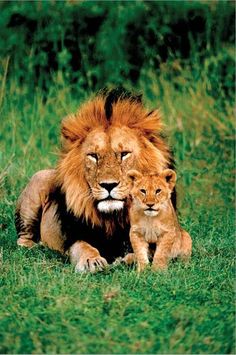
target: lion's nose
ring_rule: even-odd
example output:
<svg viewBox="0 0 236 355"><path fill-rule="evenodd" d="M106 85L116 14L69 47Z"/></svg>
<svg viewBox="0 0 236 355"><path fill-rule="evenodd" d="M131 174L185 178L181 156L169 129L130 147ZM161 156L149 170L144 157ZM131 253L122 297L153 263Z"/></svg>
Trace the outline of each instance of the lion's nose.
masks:
<svg viewBox="0 0 236 355"><path fill-rule="evenodd" d="M154 204L150 204L150 203L146 205L150 208L151 208L155 205Z"/></svg>
<svg viewBox="0 0 236 355"><path fill-rule="evenodd" d="M104 188L110 193L117 185L118 187L119 182L117 183L118 182L107 183L103 182L105 183L100 183L99 185Z"/></svg>

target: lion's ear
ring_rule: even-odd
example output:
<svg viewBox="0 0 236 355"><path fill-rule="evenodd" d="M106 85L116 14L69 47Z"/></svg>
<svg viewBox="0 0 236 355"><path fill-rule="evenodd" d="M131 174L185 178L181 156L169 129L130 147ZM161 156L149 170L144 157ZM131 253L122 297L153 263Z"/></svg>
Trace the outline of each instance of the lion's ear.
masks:
<svg viewBox="0 0 236 355"><path fill-rule="evenodd" d="M177 176L174 170L170 169L168 169L164 170L161 174L161 178L162 177L165 179L169 186L170 190L174 190L173 189L175 185Z"/></svg>
<svg viewBox="0 0 236 355"><path fill-rule="evenodd" d="M79 128L77 120L75 115L72 114L67 116L62 120L61 129L61 131L62 137L68 141L68 142L72 143L78 140L79 141L81 140L82 136L82 135Z"/></svg>
<svg viewBox="0 0 236 355"><path fill-rule="evenodd" d="M133 183L138 181L141 180L142 176L142 174L136 170L129 170L127 174L128 179Z"/></svg>

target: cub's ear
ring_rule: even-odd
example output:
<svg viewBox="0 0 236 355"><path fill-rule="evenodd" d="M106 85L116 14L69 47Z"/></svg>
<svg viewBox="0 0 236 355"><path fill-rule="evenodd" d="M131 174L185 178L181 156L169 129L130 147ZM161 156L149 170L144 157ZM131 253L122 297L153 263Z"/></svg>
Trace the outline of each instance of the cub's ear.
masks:
<svg viewBox="0 0 236 355"><path fill-rule="evenodd" d="M72 143L78 140L79 142L82 138L82 134L81 129L78 124L78 120L77 120L75 115L71 114L70 114L63 119L61 125L61 132L62 136L68 143Z"/></svg>
<svg viewBox="0 0 236 355"><path fill-rule="evenodd" d="M169 186L170 190L173 190L174 187L176 182L177 176L174 170L170 169L168 169L164 170L161 174L161 176L165 179Z"/></svg>
<svg viewBox="0 0 236 355"><path fill-rule="evenodd" d="M127 174L128 179L133 183L138 181L142 178L142 174L136 170L129 170Z"/></svg>

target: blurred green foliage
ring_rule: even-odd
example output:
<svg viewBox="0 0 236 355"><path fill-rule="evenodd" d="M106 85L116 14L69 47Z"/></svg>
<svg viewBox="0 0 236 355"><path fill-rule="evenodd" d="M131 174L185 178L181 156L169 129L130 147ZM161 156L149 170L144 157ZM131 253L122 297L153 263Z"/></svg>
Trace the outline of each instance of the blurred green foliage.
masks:
<svg viewBox="0 0 236 355"><path fill-rule="evenodd" d="M94 91L106 85L114 85L128 83L132 86L137 86L142 74L147 68L154 71L158 75L163 67L163 63L168 63L165 68L169 80L174 80L178 89L183 90L182 74L179 68L187 65L191 70L195 81L201 81L203 77L208 77L210 83L207 89L209 94L217 98L222 91L229 97L234 98L234 52L233 48L235 28L234 23L234 1L228 1L43 1L13 1L0 3L0 41L1 61L10 57L9 74L17 75L23 82L34 86L41 87L47 91L50 86L53 75L59 76L76 90Z"/></svg>

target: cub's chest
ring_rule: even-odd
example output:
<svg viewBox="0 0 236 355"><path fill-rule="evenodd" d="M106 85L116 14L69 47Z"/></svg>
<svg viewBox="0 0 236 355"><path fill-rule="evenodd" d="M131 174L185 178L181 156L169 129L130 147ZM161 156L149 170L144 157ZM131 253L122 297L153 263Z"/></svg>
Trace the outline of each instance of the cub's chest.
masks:
<svg viewBox="0 0 236 355"><path fill-rule="evenodd" d="M144 224L146 225L141 225L132 227L132 231L137 233L141 236L149 243L156 243L162 234L163 233L163 229L159 226L150 225Z"/></svg>

